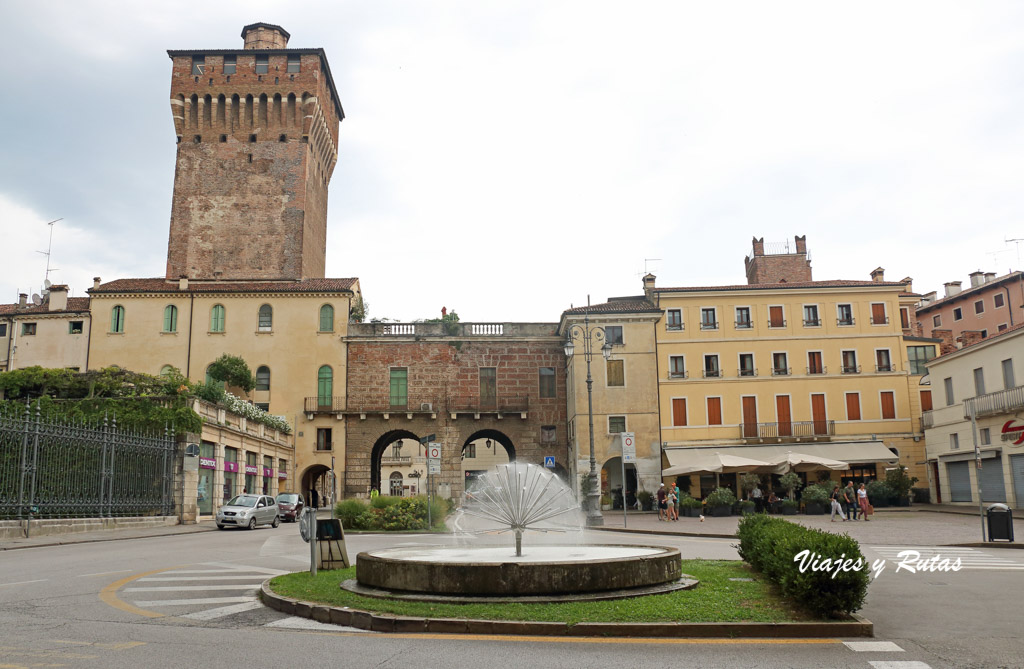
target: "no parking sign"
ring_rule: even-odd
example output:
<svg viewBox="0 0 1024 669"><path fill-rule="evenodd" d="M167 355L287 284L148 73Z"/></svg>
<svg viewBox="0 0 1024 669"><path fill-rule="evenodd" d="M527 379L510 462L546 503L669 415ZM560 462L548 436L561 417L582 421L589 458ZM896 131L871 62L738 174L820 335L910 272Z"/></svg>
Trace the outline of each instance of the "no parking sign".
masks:
<svg viewBox="0 0 1024 669"><path fill-rule="evenodd" d="M620 434L622 447L622 459L623 463L636 463L635 433L625 432Z"/></svg>

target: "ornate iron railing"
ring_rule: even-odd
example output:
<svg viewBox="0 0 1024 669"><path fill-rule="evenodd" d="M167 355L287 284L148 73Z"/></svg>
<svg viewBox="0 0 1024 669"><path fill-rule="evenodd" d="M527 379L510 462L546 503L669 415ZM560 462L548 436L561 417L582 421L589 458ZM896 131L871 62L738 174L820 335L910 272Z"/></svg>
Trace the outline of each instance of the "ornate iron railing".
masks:
<svg viewBox="0 0 1024 669"><path fill-rule="evenodd" d="M0 414L0 519L137 516L142 515L171 515L173 511L172 485L174 466L175 444L172 431L168 428L158 435L119 428L115 417L110 417L97 424L80 423L44 416L39 406L22 408L10 406Z"/></svg>
<svg viewBox="0 0 1024 669"><path fill-rule="evenodd" d="M818 421L798 421L767 423L742 423L740 427L742 439L790 439L819 436L835 436L835 420L820 420Z"/></svg>

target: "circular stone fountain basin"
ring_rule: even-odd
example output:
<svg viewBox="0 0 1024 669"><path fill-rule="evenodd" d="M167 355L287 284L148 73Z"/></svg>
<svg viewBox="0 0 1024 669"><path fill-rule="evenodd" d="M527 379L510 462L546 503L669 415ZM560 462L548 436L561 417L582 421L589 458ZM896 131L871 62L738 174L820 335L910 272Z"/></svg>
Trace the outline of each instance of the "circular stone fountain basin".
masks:
<svg viewBox="0 0 1024 669"><path fill-rule="evenodd" d="M504 545L471 547L415 547L386 549L360 553L357 558L356 577L358 585L364 588L436 595L507 596L568 595L647 588L678 582L681 575L681 558L678 549L661 547L612 545L531 545L522 557L516 557L513 546Z"/></svg>

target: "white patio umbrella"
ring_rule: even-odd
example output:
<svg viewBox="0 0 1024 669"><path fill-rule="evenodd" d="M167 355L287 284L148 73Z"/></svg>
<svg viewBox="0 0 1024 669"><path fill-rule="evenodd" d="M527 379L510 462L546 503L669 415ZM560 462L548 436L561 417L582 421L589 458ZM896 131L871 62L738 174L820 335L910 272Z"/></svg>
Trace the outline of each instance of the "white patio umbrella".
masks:
<svg viewBox="0 0 1024 669"><path fill-rule="evenodd" d="M673 466L663 471L663 476L671 476L682 475L699 472L716 474L716 487L718 483L718 475L724 473L734 473L758 471L763 472L773 470L774 465L766 462L749 458L712 451L707 453L695 452L687 455L687 460L685 464Z"/></svg>
<svg viewBox="0 0 1024 669"><path fill-rule="evenodd" d="M770 464L775 465L775 473L782 474L791 471L805 472L826 469L842 471L850 468L848 463L821 456L790 452L770 459Z"/></svg>

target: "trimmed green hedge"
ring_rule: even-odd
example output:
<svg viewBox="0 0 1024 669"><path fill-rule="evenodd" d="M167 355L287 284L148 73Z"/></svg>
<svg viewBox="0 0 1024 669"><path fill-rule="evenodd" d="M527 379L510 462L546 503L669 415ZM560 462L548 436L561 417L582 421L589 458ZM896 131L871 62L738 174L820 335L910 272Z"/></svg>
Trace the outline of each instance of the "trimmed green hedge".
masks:
<svg viewBox="0 0 1024 669"><path fill-rule="evenodd" d="M428 529L427 497L404 497L377 496L369 503L359 499L348 499L338 502L335 508L335 515L341 521L344 528L354 530L399 531ZM446 504L436 498L430 506L430 515L433 528L444 528L444 520L449 511Z"/></svg>
<svg viewBox="0 0 1024 669"><path fill-rule="evenodd" d="M858 542L848 536L807 528L782 519L759 514L743 517L738 524L739 555L756 570L762 573L779 587L783 595L810 613L820 617L834 617L855 612L863 606L869 580L870 564L861 551ZM807 563L818 560L818 567L830 567L821 571L808 567L802 574L797 556L804 550L809 551ZM836 568L841 563L847 570Z"/></svg>

